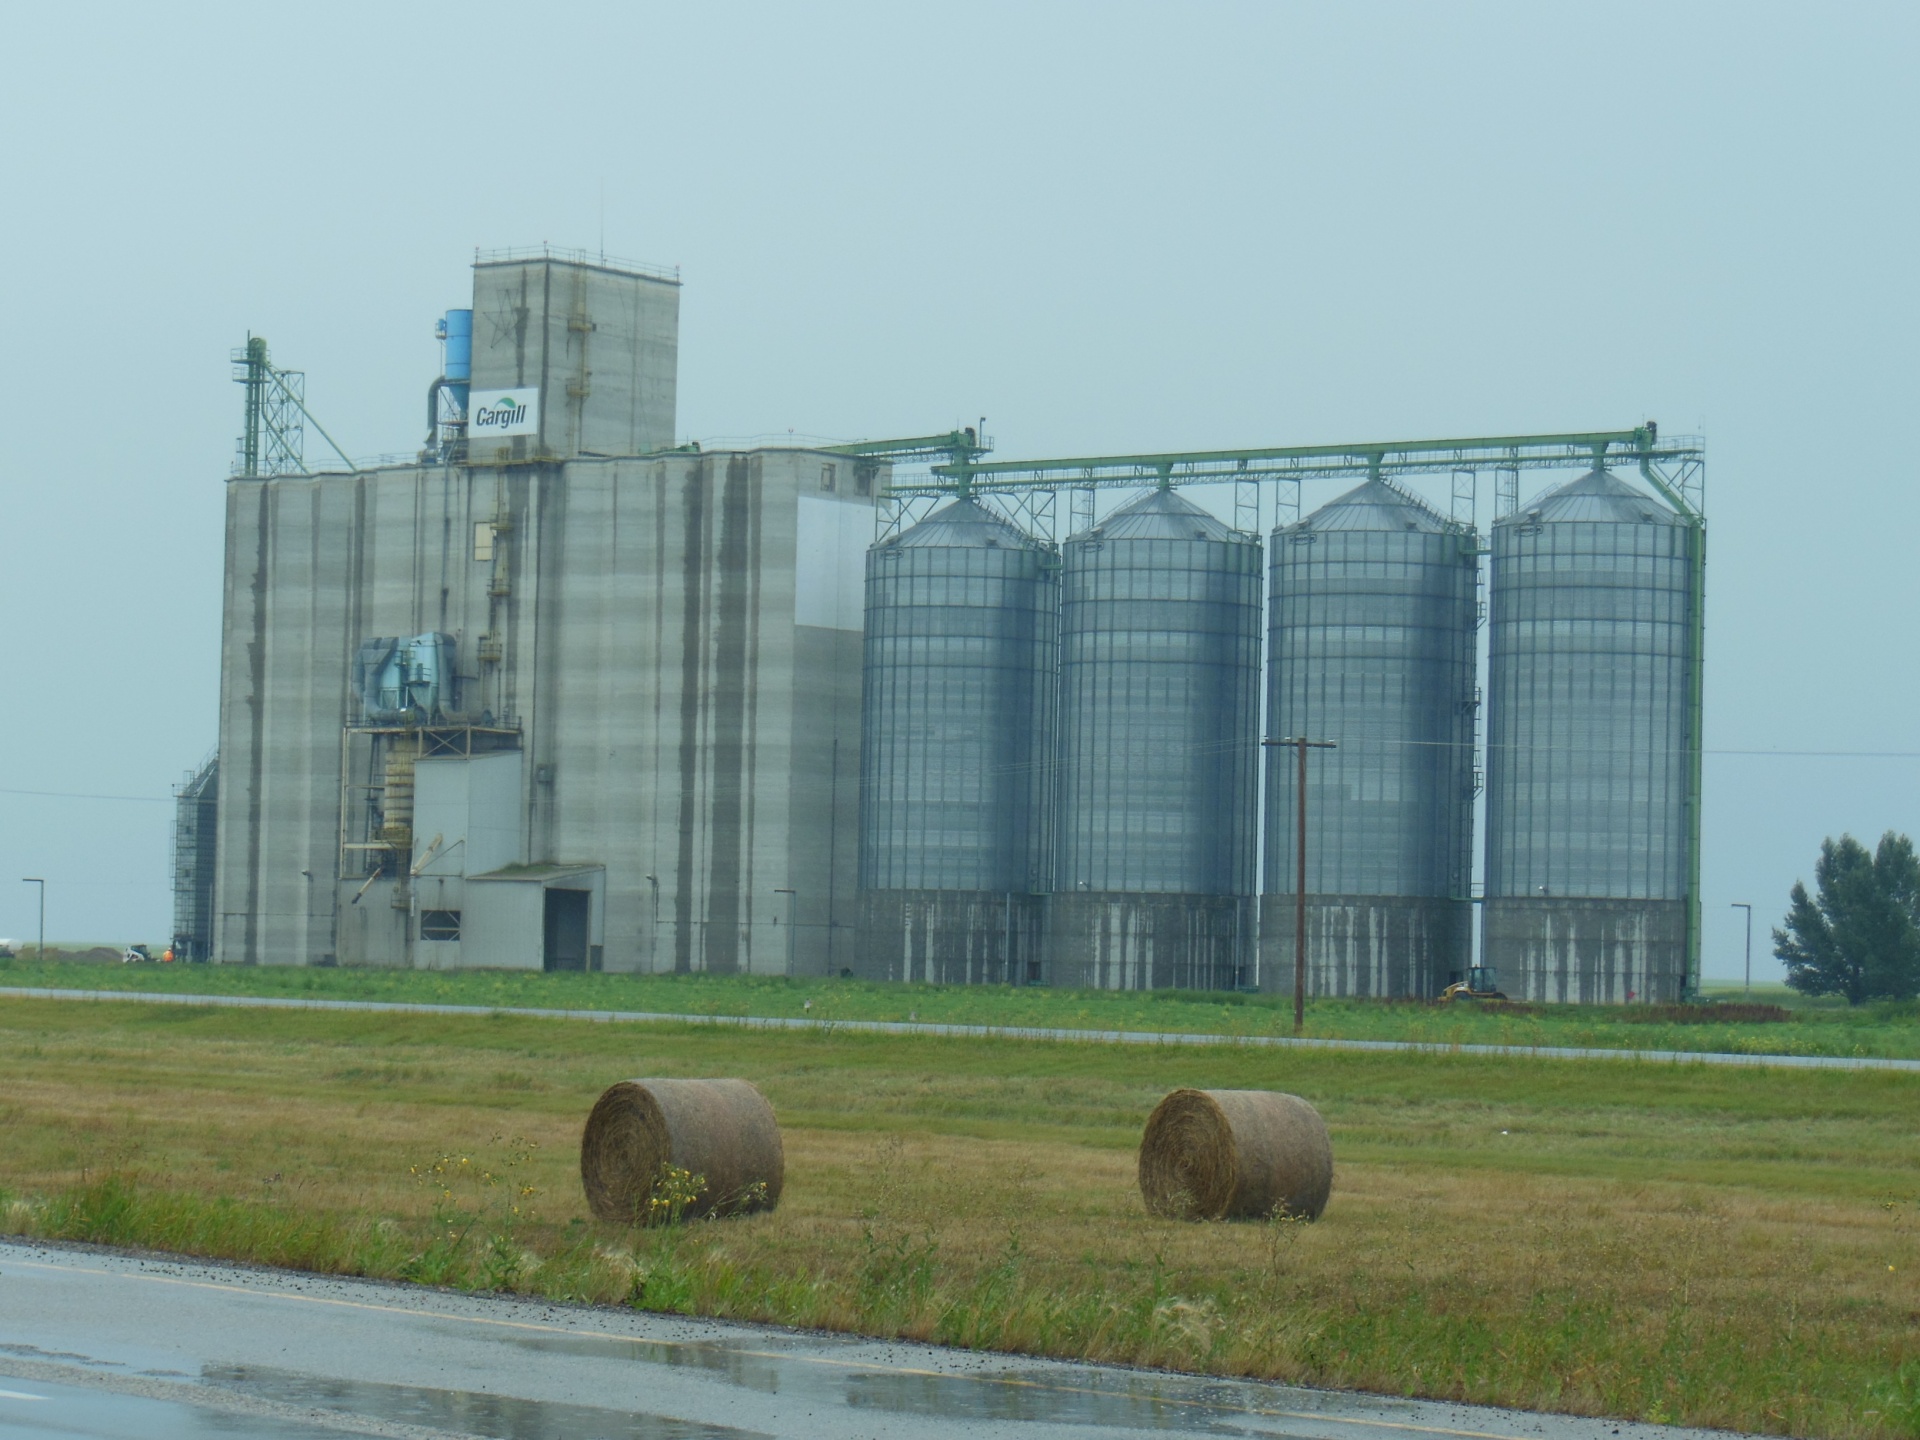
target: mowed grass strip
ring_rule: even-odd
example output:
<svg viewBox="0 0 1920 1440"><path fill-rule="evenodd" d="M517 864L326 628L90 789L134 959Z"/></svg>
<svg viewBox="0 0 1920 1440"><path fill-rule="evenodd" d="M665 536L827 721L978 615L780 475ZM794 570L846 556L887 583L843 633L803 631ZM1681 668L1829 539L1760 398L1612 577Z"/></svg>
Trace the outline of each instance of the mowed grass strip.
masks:
<svg viewBox="0 0 1920 1440"><path fill-rule="evenodd" d="M1920 1084L1903 1074L1715 1070L1672 1064L1135 1047L597 1026L522 1019L203 1010L11 1000L0 1007L0 1212L7 1230L329 1270L1336 1386L1780 1433L1875 1437L1920 1434ZM643 1075L743 1075L764 1089L786 1127L789 1181L781 1208L770 1216L635 1234L589 1221L576 1176L579 1129L593 1098L614 1079ZM1193 1226L1150 1219L1134 1186L1134 1150L1147 1112L1175 1085L1288 1089L1312 1099L1331 1125L1339 1168L1333 1200L1322 1222Z"/></svg>
<svg viewBox="0 0 1920 1440"><path fill-rule="evenodd" d="M279 966L81 964L0 958L0 985L547 1008L608 1009L683 1014L928 1022L1098 1030L1165 1031L1253 1036L1291 1034L1291 996L1213 993L1066 991L1040 987L890 985L848 980L741 976L459 972ZM1811 1002L1776 987L1761 998L1789 1007L1790 1020L1765 1024L1706 1019L1674 1024L1649 1007L1541 1006L1516 1012L1495 1006L1321 1000L1307 1007L1307 1033L1316 1037L1480 1044L1903 1058L1920 1058L1920 1002L1891 1002L1851 1008L1835 1002Z"/></svg>

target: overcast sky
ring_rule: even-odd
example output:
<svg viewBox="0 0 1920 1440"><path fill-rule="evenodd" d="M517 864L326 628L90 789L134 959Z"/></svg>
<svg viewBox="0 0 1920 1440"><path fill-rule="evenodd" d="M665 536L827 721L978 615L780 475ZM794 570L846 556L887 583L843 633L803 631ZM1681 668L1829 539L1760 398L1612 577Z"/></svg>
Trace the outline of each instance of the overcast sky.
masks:
<svg viewBox="0 0 1920 1440"><path fill-rule="evenodd" d="M0 934L32 935L34 892L14 877L46 875L53 938L163 939L169 924L169 787L215 743L223 491L241 411L227 356L252 330L307 376L310 407L355 456L417 448L438 313L467 301L473 248L552 243L683 267L679 429L684 437L913 435L985 414L1003 457L1631 427L1645 418L1708 437L1710 533L1705 872L1707 974L1740 973L1740 899L1756 903L1756 975L1777 975L1764 934L1827 834L1920 830L1920 688L1914 677L1915 426L1919 6L1622 4L1049 5L956 6L27 6L7 20L0 248L7 318L0 345L0 525L7 690L0 768Z"/></svg>

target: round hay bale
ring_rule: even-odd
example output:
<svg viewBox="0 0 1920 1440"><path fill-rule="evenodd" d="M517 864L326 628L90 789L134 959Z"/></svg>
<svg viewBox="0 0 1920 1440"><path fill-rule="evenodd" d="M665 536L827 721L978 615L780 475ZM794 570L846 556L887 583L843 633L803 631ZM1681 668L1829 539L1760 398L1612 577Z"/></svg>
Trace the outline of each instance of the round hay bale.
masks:
<svg viewBox="0 0 1920 1440"><path fill-rule="evenodd" d="M1324 1211L1333 1183L1333 1160L1329 1135L1323 1119L1312 1105L1297 1096L1280 1092L1182 1089L1169 1093L1151 1114L1142 1137L1138 1173L1143 1200L1151 1214L1172 1219L1263 1219L1276 1212L1312 1221Z"/></svg>
<svg viewBox="0 0 1920 1440"><path fill-rule="evenodd" d="M775 1207L785 1178L782 1139L772 1108L753 1084L740 1079L640 1079L617 1082L602 1094L587 1118L581 1145L581 1177L589 1207L597 1219L615 1223L656 1224L711 1215L733 1215ZM703 1179L701 1187L684 1205L674 1206L660 1185L668 1166Z"/></svg>

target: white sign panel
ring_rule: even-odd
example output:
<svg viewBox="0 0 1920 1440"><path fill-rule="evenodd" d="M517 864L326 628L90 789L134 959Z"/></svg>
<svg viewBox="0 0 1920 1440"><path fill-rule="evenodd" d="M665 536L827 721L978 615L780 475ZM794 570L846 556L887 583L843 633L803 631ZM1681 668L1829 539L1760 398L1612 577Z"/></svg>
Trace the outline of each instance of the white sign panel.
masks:
<svg viewBox="0 0 1920 1440"><path fill-rule="evenodd" d="M854 631L863 630L865 556L874 534L874 510L871 504L839 502L804 495L797 502L795 623L799 625Z"/></svg>
<svg viewBox="0 0 1920 1440"><path fill-rule="evenodd" d="M524 387L510 390L474 390L470 392L468 412L468 433L470 441L537 435L539 428L539 387Z"/></svg>

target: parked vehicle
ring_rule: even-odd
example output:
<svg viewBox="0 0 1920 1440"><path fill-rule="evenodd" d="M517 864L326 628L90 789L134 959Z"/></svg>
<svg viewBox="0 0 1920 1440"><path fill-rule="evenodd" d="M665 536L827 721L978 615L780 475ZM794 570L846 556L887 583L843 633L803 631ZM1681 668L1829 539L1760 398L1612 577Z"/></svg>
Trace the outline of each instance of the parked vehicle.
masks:
<svg viewBox="0 0 1920 1440"><path fill-rule="evenodd" d="M1470 969L1466 980L1449 985L1439 997L1441 1002L1473 1001L1504 1002L1510 998L1498 988L1495 972L1490 968L1477 966Z"/></svg>

